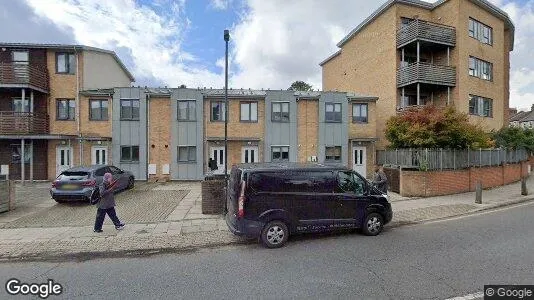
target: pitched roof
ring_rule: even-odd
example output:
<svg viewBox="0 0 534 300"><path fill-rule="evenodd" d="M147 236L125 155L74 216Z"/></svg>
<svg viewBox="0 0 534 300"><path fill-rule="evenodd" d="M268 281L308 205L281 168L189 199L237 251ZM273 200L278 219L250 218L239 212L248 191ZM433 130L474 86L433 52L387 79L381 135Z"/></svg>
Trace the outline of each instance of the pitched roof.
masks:
<svg viewBox="0 0 534 300"><path fill-rule="evenodd" d="M74 50L79 50L92 51L111 55L127 75L132 82L136 80L114 51L83 45L56 44L50 44L28 43L0 43L0 47L15 48L38 49L51 49Z"/></svg>
<svg viewBox="0 0 534 300"><path fill-rule="evenodd" d="M531 113L528 111L521 111L515 114L510 117L509 122L519 121L523 118L529 113Z"/></svg>
<svg viewBox="0 0 534 300"><path fill-rule="evenodd" d="M433 10L449 0L440 0L433 3L417 0L389 0L381 6L362 22L345 36L336 46L340 48L344 45L366 26L377 18L395 4L401 4ZM511 38L511 50L513 50L514 40L514 34L515 28L508 14L486 0L469 0L505 22L506 26L511 30L510 40ZM338 51L319 64L322 65L339 54Z"/></svg>
<svg viewBox="0 0 534 300"><path fill-rule="evenodd" d="M525 122L534 121L534 111L527 111L523 116L523 117L518 120L520 122Z"/></svg>

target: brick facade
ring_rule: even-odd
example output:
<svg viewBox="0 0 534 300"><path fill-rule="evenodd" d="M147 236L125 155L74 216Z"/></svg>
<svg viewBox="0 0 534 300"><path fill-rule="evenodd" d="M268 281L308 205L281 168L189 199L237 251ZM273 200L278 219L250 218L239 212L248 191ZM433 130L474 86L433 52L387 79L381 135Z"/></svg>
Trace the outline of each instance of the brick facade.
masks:
<svg viewBox="0 0 534 300"><path fill-rule="evenodd" d="M299 99L297 106L298 111L297 118L298 144L299 145L298 152L298 162L307 162L308 157L318 155L318 133L319 123L318 119L319 109L317 99Z"/></svg>
<svg viewBox="0 0 534 300"><path fill-rule="evenodd" d="M171 129L172 119L170 119L176 115L172 113L170 98L160 98L154 97L149 100L149 109L150 121L148 131L149 129L149 164L156 164L156 174L150 175L150 179L157 178L157 179L166 181L170 179L170 174L163 174L162 166L166 164L170 165L173 159L175 160L176 158L171 157Z"/></svg>

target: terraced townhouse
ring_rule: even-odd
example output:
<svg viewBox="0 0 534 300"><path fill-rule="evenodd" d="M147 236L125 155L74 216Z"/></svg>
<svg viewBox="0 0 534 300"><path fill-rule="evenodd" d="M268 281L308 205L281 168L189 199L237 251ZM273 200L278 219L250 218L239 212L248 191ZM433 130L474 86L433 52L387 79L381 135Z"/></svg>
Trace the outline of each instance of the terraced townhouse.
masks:
<svg viewBox="0 0 534 300"><path fill-rule="evenodd" d="M128 86L135 80L114 52L96 48L78 45L0 43L0 156L1 174L9 173L9 178L19 180L51 180L64 170L74 165L110 163L112 158L111 95L86 93L86 90Z"/></svg>
<svg viewBox="0 0 534 300"><path fill-rule="evenodd" d="M208 162L211 157L219 166L215 173L222 174L226 163L229 169L233 164L261 162L300 162L315 161L323 163L339 163L350 166L364 175L369 174L374 158L374 150L370 142L376 140L374 114L377 98L352 93L334 92L301 92L270 90L228 90L228 162L225 163L224 130L225 112L224 89L148 88L132 87L109 90L91 91L95 94L113 94L113 163L121 168L132 171L138 179L163 180L202 180L208 171Z"/></svg>
<svg viewBox="0 0 534 300"><path fill-rule="evenodd" d="M389 0L354 29L337 44L340 49L322 62L323 90L340 90L375 95L381 99L376 105L377 130L376 135L380 139L376 146L383 149L387 144L384 134L386 120L409 107L433 104L444 107L453 106L462 112L468 113L471 122L482 125L487 131L508 126L510 61L509 56L514 44L514 25L507 14L486 0L441 0L434 3L414 0Z"/></svg>

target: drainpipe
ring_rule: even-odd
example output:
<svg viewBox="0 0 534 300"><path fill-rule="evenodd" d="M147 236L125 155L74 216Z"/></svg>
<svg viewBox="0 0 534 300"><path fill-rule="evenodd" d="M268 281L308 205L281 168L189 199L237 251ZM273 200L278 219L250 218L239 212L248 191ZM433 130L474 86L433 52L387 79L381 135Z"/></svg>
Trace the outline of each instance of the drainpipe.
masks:
<svg viewBox="0 0 534 300"><path fill-rule="evenodd" d="M79 140L79 165L83 165L83 146L81 133L80 114L80 109L79 88L80 88L79 83L79 75L80 77L79 68L79 62L78 51L77 53L76 47L73 47L75 55L76 61L76 94L75 98L76 108L76 113L77 133Z"/></svg>
<svg viewBox="0 0 534 300"><path fill-rule="evenodd" d="M150 146L149 131L150 121L149 108L149 104L150 94L146 94L145 96L146 100L146 121L147 119L146 126L146 153L146 179L148 182L149 178L149 170ZM156 172L157 174L157 170L156 168Z"/></svg>

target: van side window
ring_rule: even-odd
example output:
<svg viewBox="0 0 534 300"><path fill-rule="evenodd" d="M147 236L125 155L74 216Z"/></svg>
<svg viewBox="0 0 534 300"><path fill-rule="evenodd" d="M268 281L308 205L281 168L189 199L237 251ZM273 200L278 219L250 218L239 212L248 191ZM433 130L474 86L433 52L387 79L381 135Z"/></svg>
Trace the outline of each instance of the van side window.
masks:
<svg viewBox="0 0 534 300"><path fill-rule="evenodd" d="M295 172L274 172L252 173L249 181L251 188L257 192L286 192L319 193L323 192L332 193L332 182L334 178L331 172L311 172L297 171Z"/></svg>
<svg viewBox="0 0 534 300"><path fill-rule="evenodd" d="M359 177L354 175L354 173L350 171L339 171L338 174L338 187L339 187L338 191L342 193L354 193L357 195L363 195L365 186L363 180Z"/></svg>

